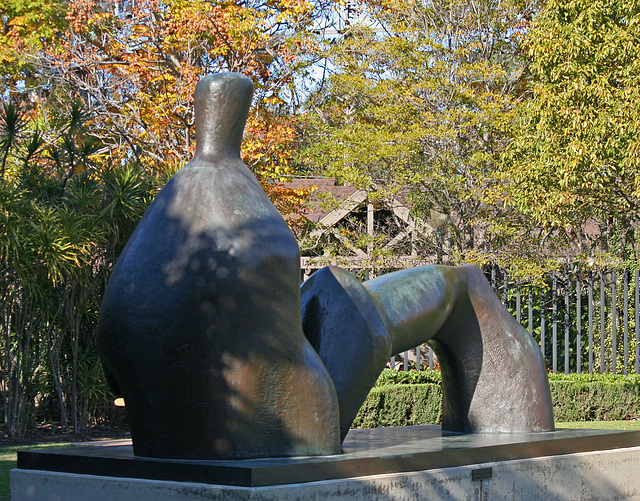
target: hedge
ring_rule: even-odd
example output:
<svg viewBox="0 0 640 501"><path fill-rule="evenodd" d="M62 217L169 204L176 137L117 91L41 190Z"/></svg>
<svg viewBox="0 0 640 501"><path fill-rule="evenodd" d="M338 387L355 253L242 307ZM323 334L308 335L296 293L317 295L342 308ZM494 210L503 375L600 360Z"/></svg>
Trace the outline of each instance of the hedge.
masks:
<svg viewBox="0 0 640 501"><path fill-rule="evenodd" d="M600 378L599 377L569 378L554 377L550 378L550 384L555 420L559 422L564 421L587 421L620 420L640 417L640 378ZM441 423L442 388L437 382L424 384L384 384L373 388L354 421L352 428L368 428Z"/></svg>
<svg viewBox="0 0 640 501"><path fill-rule="evenodd" d="M352 428L369 428L439 423L441 419L441 413L442 391L440 386L436 384L402 384L374 387L371 391L352 424Z"/></svg>
<svg viewBox="0 0 640 501"><path fill-rule="evenodd" d="M601 382L586 383L566 381L550 381L550 386L554 411L555 421L587 421L624 420L640 416L640 384L636 383L619 382L615 383Z"/></svg>

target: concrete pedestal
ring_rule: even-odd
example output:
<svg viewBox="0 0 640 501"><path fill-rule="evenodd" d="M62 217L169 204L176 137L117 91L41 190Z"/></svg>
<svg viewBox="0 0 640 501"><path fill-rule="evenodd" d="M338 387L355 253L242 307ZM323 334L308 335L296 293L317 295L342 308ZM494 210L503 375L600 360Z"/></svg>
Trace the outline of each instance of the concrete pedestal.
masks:
<svg viewBox="0 0 640 501"><path fill-rule="evenodd" d="M296 500L300 499L411 500L415 499L490 500L494 499L541 500L595 500L640 499L640 432L622 432L602 430L563 430L539 434L475 435L443 434L437 426L420 426L371 430L353 430L345 443L345 453L337 456L231 461L173 461L138 458L133 456L130 445L118 443L19 453L19 468L11 472L11 500L65 500L86 499L92 501L152 499L156 501L171 500Z"/></svg>

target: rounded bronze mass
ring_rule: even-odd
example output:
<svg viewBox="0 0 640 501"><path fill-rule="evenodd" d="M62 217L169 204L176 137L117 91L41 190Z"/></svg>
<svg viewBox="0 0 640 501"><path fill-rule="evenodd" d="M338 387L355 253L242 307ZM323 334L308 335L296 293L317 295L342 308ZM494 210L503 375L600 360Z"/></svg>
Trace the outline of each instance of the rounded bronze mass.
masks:
<svg viewBox="0 0 640 501"><path fill-rule="evenodd" d="M237 73L211 74L199 82L195 94L197 148L194 158L165 185L142 218L118 260L105 291L99 322L99 348L106 374L114 389L125 401L136 455L167 458L223 459L340 453L338 406L334 383L302 332L299 281L299 253L295 237L240 157L240 145L253 91L250 79Z"/></svg>

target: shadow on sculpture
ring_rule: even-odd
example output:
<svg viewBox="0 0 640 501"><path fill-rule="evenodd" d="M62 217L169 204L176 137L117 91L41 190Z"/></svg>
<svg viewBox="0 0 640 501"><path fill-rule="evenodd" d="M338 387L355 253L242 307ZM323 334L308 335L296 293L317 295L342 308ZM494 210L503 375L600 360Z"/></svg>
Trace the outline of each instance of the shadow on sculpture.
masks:
<svg viewBox="0 0 640 501"><path fill-rule="evenodd" d="M443 428L458 431L541 431L554 429L549 389L542 357L535 343L500 303L479 270L472 267L423 267L389 274L361 284L346 271L332 266L319 271L299 288L299 255L295 238L240 157L240 144L252 94L252 83L243 75L228 73L206 77L198 84L195 95L197 150L194 158L167 183L144 215L119 258L105 292L99 320L99 352L111 387L125 400L136 456L184 459L222 459L337 454L352 421L390 355L432 340L443 369Z"/></svg>
<svg viewBox="0 0 640 501"><path fill-rule="evenodd" d="M197 142L196 156L168 182L145 213L118 260L105 291L99 321L99 348L105 371L114 390L124 397L136 454L141 456L183 458L236 458L339 453L338 408L334 385L317 355L302 333L299 284L299 251L293 234L240 157L240 142L253 91L249 78L236 74L220 74L201 80L195 94Z"/></svg>

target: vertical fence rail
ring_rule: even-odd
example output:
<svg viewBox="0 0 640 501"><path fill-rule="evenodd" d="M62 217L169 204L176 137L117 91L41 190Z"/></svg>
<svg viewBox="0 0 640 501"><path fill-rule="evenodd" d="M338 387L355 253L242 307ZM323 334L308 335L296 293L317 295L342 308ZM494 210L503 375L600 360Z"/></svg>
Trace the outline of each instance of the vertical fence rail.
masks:
<svg viewBox="0 0 640 501"><path fill-rule="evenodd" d="M537 342L552 372L577 373L610 372L614 374L640 374L640 270L631 271L624 269L576 270L572 271L567 268L551 272L546 286L535 287L515 277L510 281L501 269L491 268L491 277L499 288L497 292L514 316Z"/></svg>
<svg viewBox="0 0 640 501"><path fill-rule="evenodd" d="M628 272L626 269L623 274L623 374L626 375L628 374L627 370L628 364L628 330L629 326L628 309Z"/></svg>
<svg viewBox="0 0 640 501"><path fill-rule="evenodd" d="M604 269L582 271L568 268L550 272L546 285L538 286L517 277L510 278L508 273L495 265L487 270L487 277L499 297L510 310L514 317L536 341L552 372L576 373L589 372L629 374L640 374L640 270ZM420 349L395 355L390 361L391 366L408 370L413 367L437 367L434 352L427 344L421 354Z"/></svg>
<svg viewBox="0 0 640 501"><path fill-rule="evenodd" d="M493 290L496 290L496 279L497 265L492 265L491 268L491 285Z"/></svg>
<svg viewBox="0 0 640 501"><path fill-rule="evenodd" d="M582 342L582 298L581 275L578 270L576 277L576 372L581 374Z"/></svg>
<svg viewBox="0 0 640 501"><path fill-rule="evenodd" d="M600 372L603 373L605 372L605 339L606 317L606 307L605 284L605 278L604 271L601 270L599 274L600 282L600 327L601 325L600 333Z"/></svg>
<svg viewBox="0 0 640 501"><path fill-rule="evenodd" d="M635 270L635 305L635 327L635 372L636 374L640 373L640 270Z"/></svg>
<svg viewBox="0 0 640 501"><path fill-rule="evenodd" d="M533 294L532 287L528 287L528 329L529 335L533 337Z"/></svg>
<svg viewBox="0 0 640 501"><path fill-rule="evenodd" d="M516 318L519 324L520 322L521 324L521 292L519 279L516 279Z"/></svg>
<svg viewBox="0 0 640 501"><path fill-rule="evenodd" d="M570 278L569 271L566 269L565 276L565 299L564 322L564 374L569 374L570 360L570 321Z"/></svg>
<svg viewBox="0 0 640 501"><path fill-rule="evenodd" d="M593 373L593 276L591 270L589 270L588 275L588 341L589 345L588 350L588 355L589 373Z"/></svg>
<svg viewBox="0 0 640 501"><path fill-rule="evenodd" d="M558 345L557 341L558 319L557 291L557 276L555 271L553 272L552 293L552 369L553 373L557 373L557 351Z"/></svg>
<svg viewBox="0 0 640 501"><path fill-rule="evenodd" d="M544 288L540 292L540 346L542 355L546 358L546 343L545 345L546 337L546 321L545 323L546 315L546 306L545 302L546 298L546 294Z"/></svg>
<svg viewBox="0 0 640 501"><path fill-rule="evenodd" d="M616 375L617 343L617 275L615 269L611 272L612 282L611 284L612 296L611 310L612 318L612 373Z"/></svg>
<svg viewBox="0 0 640 501"><path fill-rule="evenodd" d="M504 274L504 278L503 297L503 304L507 305L509 299L508 295L509 287L508 278L508 274L505 270Z"/></svg>

